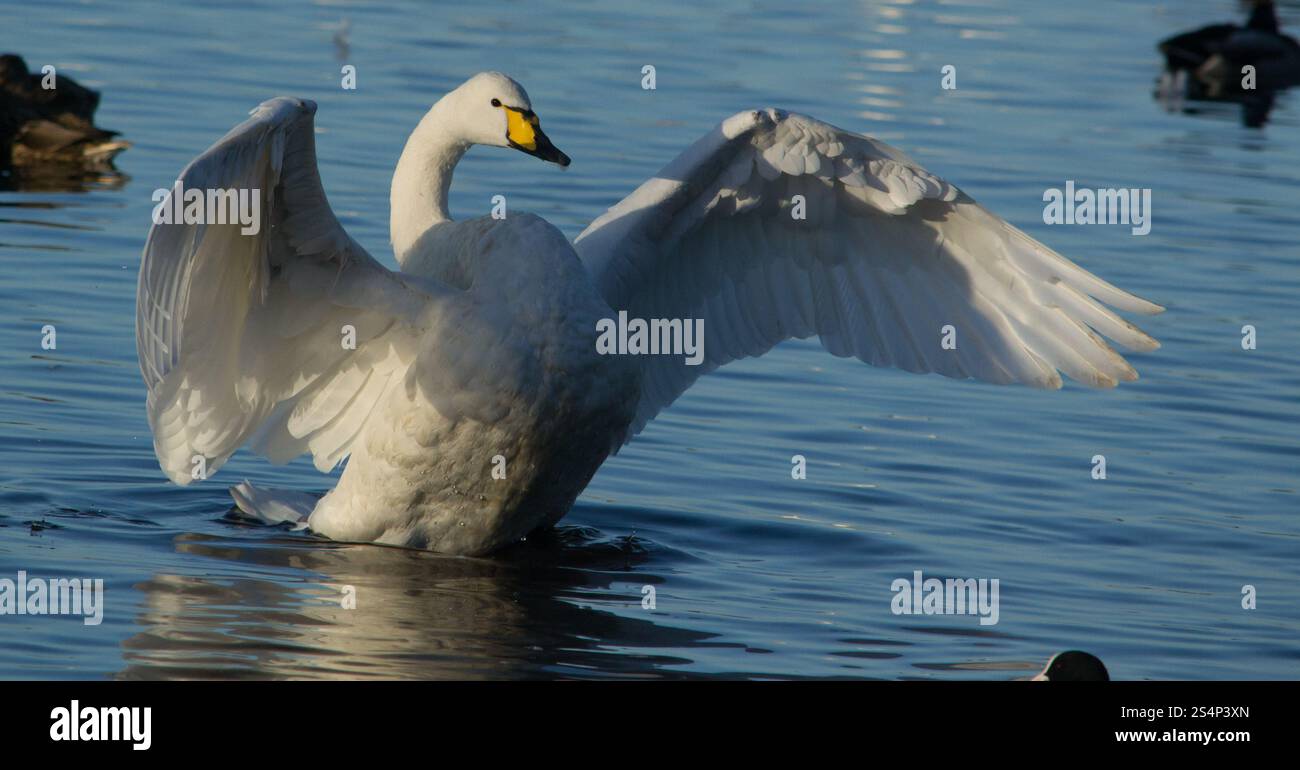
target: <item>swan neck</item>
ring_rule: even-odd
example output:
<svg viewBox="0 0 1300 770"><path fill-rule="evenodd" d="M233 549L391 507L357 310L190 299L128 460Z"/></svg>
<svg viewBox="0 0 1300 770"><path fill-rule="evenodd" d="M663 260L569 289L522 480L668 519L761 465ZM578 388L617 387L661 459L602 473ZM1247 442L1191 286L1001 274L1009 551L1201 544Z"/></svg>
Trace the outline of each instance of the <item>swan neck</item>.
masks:
<svg viewBox="0 0 1300 770"><path fill-rule="evenodd" d="M450 122L442 115L444 102L440 101L424 117L409 137L394 173L391 190L390 236L398 263L402 265L414 246L429 228L440 223L451 221L448 206L449 191L455 167L471 144L450 130Z"/></svg>

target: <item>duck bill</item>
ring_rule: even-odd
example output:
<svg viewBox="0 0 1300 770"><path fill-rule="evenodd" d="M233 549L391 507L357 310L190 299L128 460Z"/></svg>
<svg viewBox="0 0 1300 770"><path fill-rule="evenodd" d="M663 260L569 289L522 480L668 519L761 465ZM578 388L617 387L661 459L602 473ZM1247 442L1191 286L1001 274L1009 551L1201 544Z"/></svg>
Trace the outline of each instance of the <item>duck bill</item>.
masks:
<svg viewBox="0 0 1300 770"><path fill-rule="evenodd" d="M517 143L513 140L509 140L510 146L531 156L566 167L571 164L570 158L556 147L545 133L538 127L534 127L533 134L533 140L530 147Z"/></svg>

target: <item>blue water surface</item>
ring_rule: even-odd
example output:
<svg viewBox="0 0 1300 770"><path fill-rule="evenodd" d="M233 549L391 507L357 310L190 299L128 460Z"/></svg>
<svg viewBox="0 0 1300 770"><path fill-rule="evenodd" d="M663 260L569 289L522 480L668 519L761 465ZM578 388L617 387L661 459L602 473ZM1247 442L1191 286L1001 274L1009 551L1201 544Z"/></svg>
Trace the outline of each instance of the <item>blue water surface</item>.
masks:
<svg viewBox="0 0 1300 770"><path fill-rule="evenodd" d="M1244 128L1235 107L1169 113L1152 99L1160 37L1239 14L1229 0L1062 3L998 0L801 3L761 0L668 4L640 2L300 3L253 0L187 6L156 0L5 2L3 46L103 91L98 121L135 143L118 161L126 184L93 184L86 191L0 193L0 575L102 577L108 602L101 626L66 617L0 616L0 678L525 678L822 677L977 679L1022 677L1057 650L1080 647L1101 656L1117 679L1300 678L1300 528L1296 497L1300 330L1300 135L1296 96L1282 96L1264 129ZM499 193L573 235L721 119L741 109L774 104L890 141L1020 227L1112 282L1169 308L1139 322L1164 348L1129 356L1143 379L1115 390L1027 391L878 369L827 355L815 341L794 342L705 378L601 470L560 529L493 558L474 559L328 541L233 520L226 485L239 481L319 492L333 484L303 460L279 468L241 452L209 483L179 489L165 480L153 455L134 349L134 285L155 191L263 99L287 93L316 100L322 180L345 228L388 265L388 183L404 139L429 105L471 73L504 70L525 84L551 138L575 160L567 172L500 149L474 149L455 175L453 214L478 217ZM1122 226L1045 226L1042 193L1069 180L1081 186L1151 188L1154 227L1143 237ZM1000 622L982 626L974 616L893 615L891 582L914 574L1000 580ZM339 88L343 62L357 66L357 90ZM956 66L957 89L940 89L941 67ZM1242 350L1242 326L1255 326L1259 348ZM41 349L44 325L57 327L57 350ZM807 479L790 477L794 454L807 457ZM657 89L641 89L643 65L656 66ZM1107 479L1092 479L1094 455L1107 457ZM1300 30L1300 6L1282 7L1287 24ZM1257 609L1242 609L1245 585L1257 590ZM340 606L345 586L355 588L356 609Z"/></svg>

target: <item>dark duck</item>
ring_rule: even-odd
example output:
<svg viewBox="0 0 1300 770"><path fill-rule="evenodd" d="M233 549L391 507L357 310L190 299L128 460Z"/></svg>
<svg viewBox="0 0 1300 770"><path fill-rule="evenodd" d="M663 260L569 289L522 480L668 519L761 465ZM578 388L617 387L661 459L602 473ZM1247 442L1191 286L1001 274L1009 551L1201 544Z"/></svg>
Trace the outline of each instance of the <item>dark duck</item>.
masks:
<svg viewBox="0 0 1300 770"><path fill-rule="evenodd" d="M1110 681L1109 674L1104 664L1098 657L1084 651L1072 650L1059 653L1053 656L1042 671L1031 679L1035 681Z"/></svg>
<svg viewBox="0 0 1300 770"><path fill-rule="evenodd" d="M103 172L112 170L112 159L131 144L117 138L117 132L97 128L92 121L99 102L99 93L59 73L31 73L22 57L12 54L0 55L0 176L37 176L52 173Z"/></svg>
<svg viewBox="0 0 1300 770"><path fill-rule="evenodd" d="M1247 5L1252 9L1245 26L1229 23L1210 25L1171 37L1159 43L1158 48L1166 60L1158 94L1167 104L1176 104L1184 99L1202 101L1227 101L1243 103L1243 118L1247 125L1256 126L1264 124L1277 92L1300 84L1300 41L1281 32L1273 0L1252 0Z"/></svg>

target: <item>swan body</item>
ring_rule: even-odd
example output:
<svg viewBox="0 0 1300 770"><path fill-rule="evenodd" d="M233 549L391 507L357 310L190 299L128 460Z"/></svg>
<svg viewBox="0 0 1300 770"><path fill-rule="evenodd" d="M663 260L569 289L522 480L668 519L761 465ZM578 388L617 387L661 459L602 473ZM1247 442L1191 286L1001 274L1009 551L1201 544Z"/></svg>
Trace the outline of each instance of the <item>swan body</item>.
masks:
<svg viewBox="0 0 1300 770"><path fill-rule="evenodd" d="M242 445L278 463L308 452L322 472L348 459L337 485L321 499L241 484L231 490L240 509L264 521L290 521L337 540L389 543L461 554L485 554L561 519L601 464L700 376L734 359L760 355L784 339L817 336L830 353L917 372L1052 388L1062 385L1058 369L1092 386L1110 387L1137 374L1099 335L1140 351L1158 343L1102 305L1148 314L1162 309L1107 284L1013 228L891 147L807 117L776 110L747 110L722 123L570 243L557 229L530 213L453 222L446 208L454 165L473 144L509 147L564 166L570 161L545 135L523 88L498 72L474 76L434 105L412 133L393 176L390 230L399 271L384 268L347 235L328 206L316 168L312 102L286 98L271 99L181 172L184 188L252 187L261 191L267 226L247 236L234 224L154 224L145 247L137 296L137 346L160 467L179 485L208 477ZM640 318L704 319L704 360L694 367L679 356L605 355L597 350L598 323L623 311ZM945 323L961 330L956 350L940 344ZM793 195L804 195L808 216L791 217Z"/></svg>
<svg viewBox="0 0 1300 770"><path fill-rule="evenodd" d="M433 225L408 259L407 269L461 288L466 294L427 323L440 332L417 357L418 367L407 373L415 387L396 387L381 396L353 446L349 462L337 485L312 512L309 527L334 539L391 543L455 553L482 553L520 539L538 527L555 523L566 513L608 454L621 444L633 416L639 390L639 372L627 357L597 355L593 340L597 321L612 312L591 284L575 252L560 231L534 215L522 214L503 221L485 217L462 223ZM504 477L490 473L498 456Z"/></svg>

